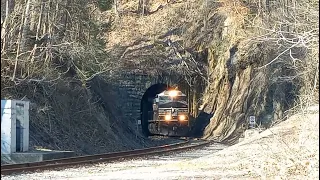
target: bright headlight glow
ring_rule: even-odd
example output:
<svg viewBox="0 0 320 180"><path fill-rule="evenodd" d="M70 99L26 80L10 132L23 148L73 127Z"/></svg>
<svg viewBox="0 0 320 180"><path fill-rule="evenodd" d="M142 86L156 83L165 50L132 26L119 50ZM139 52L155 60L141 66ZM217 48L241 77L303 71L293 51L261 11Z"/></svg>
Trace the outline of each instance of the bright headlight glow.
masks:
<svg viewBox="0 0 320 180"><path fill-rule="evenodd" d="M168 114L166 115L165 116L165 120L167 121L171 120L171 116L172 115Z"/></svg>
<svg viewBox="0 0 320 180"><path fill-rule="evenodd" d="M186 116L184 115L179 115L179 120L182 121L186 120Z"/></svg>
<svg viewBox="0 0 320 180"><path fill-rule="evenodd" d="M169 96L174 97L178 95L178 91L174 90L170 90L172 91L169 91Z"/></svg>

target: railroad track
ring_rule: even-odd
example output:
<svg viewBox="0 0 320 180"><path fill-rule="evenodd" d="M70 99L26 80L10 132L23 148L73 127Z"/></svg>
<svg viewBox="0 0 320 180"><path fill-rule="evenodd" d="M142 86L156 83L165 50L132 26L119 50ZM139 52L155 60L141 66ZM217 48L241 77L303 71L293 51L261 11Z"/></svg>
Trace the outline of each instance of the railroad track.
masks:
<svg viewBox="0 0 320 180"><path fill-rule="evenodd" d="M110 161L126 159L138 157L142 157L147 155L162 154L169 152L174 152L202 147L210 144L212 142L203 140L191 139L186 139L182 142L173 144L154 147L142 149L127 151L94 155L82 156L49 160L38 162L18 164L2 165L1 168L1 175L6 175L14 173L51 169L65 167L78 165L91 164L101 162L108 162Z"/></svg>

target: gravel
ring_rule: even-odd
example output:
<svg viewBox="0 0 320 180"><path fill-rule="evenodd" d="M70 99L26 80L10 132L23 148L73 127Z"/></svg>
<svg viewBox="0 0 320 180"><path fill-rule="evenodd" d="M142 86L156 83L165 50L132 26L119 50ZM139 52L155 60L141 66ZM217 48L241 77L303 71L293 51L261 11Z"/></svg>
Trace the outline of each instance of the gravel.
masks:
<svg viewBox="0 0 320 180"><path fill-rule="evenodd" d="M59 170L47 171L33 173L8 176L2 176L3 180L16 179L22 180L41 179L80 179L78 180L101 179L291 179L319 179L319 118L318 114L302 114L294 116L273 128L266 130L235 145L230 147L220 144L215 144L196 150L191 150L179 153L172 153L167 155L155 156L147 158L139 158L132 160L113 162L115 163L104 163L87 166L82 166Z"/></svg>
<svg viewBox="0 0 320 180"><path fill-rule="evenodd" d="M165 155L152 156L143 158L138 158L130 160L118 162L110 163L102 163L94 165L80 166L61 170L45 171L33 173L23 174L8 176L2 176L3 179L17 179L21 180L42 179L141 179L143 176L143 179L158 179L160 177L166 179L171 177L169 176L176 174L180 169L176 167L183 167L182 162L193 160L202 157L207 156L224 148L228 146L219 144L215 144L196 150L188 150L183 152L175 153L169 153ZM166 175L167 176L162 177L163 171L170 173ZM175 164L179 162L177 166Z"/></svg>

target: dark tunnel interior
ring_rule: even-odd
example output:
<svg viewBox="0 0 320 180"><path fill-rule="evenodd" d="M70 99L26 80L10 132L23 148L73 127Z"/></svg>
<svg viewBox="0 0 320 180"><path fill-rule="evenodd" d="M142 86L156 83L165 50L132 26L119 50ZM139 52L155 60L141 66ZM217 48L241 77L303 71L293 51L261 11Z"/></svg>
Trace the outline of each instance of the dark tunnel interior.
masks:
<svg viewBox="0 0 320 180"><path fill-rule="evenodd" d="M158 83L160 84L155 84L149 87L144 94L141 100L141 105L140 109L141 119L142 131L145 136L149 136L150 134L148 127L148 119L151 118L151 114L148 113L148 111L152 111L152 101L149 101L149 99L153 98L159 93L160 93L165 90L170 89L170 87L166 84Z"/></svg>

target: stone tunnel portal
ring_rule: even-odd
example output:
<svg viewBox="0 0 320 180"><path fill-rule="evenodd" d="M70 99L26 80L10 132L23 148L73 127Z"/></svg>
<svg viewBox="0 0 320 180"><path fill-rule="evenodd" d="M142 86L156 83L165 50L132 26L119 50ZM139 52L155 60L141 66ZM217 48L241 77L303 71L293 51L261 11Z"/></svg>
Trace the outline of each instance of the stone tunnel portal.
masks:
<svg viewBox="0 0 320 180"><path fill-rule="evenodd" d="M160 83L150 86L147 90L146 90L141 100L140 115L141 113L141 123L142 131L144 135L149 136L150 134L148 127L148 119L153 117L148 113L148 111L152 111L152 102L148 100L151 98L153 98L157 95L156 94L160 93L165 90L172 88L166 84Z"/></svg>

